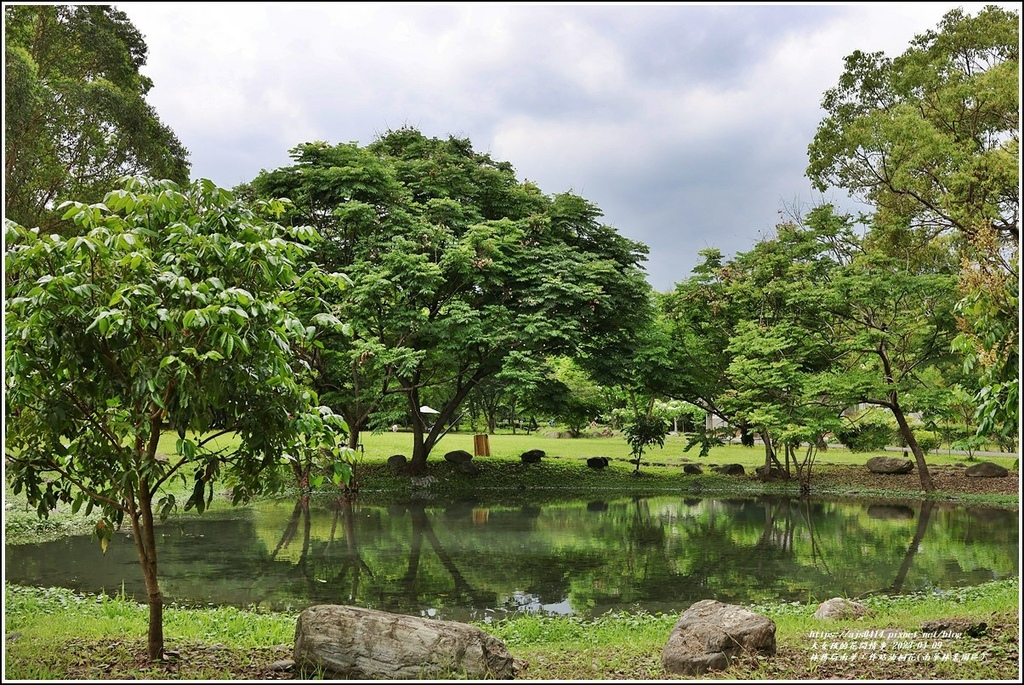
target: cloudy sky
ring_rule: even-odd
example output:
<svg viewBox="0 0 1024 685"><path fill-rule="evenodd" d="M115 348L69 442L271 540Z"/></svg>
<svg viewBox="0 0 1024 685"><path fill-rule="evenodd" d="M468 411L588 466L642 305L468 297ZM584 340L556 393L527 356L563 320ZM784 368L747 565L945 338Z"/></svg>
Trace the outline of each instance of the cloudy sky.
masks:
<svg viewBox="0 0 1024 685"><path fill-rule="evenodd" d="M116 3L145 37L150 56L142 71L155 82L148 101L189 150L193 174L228 188L290 162L288 150L305 141L368 144L385 131L411 125L430 137L466 136L477 150L514 165L519 179L533 181L548 195L572 190L603 210L605 223L649 247L648 281L665 292L690 274L702 248L719 247L727 256L748 250L790 211L826 201L857 209L842 193L816 194L805 176L807 148L822 117L821 96L839 81L844 57L856 50L899 56L914 36L936 27L944 14L957 6L974 15L985 3L723 4L637 3L127 3Z"/></svg>

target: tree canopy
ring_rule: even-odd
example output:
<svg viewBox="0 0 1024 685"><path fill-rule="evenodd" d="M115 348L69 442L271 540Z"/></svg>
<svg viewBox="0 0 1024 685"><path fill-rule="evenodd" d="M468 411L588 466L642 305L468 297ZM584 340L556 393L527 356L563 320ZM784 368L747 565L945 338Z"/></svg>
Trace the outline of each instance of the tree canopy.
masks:
<svg viewBox="0 0 1024 685"><path fill-rule="evenodd" d="M121 176L142 174L187 184L189 175L186 149L145 100L154 83L138 71L146 64L148 50L141 34L122 12L106 5L5 4L5 216L25 226L39 227L48 232L73 229L72 223L61 223L55 208L63 201L99 202Z"/></svg>
<svg viewBox="0 0 1024 685"><path fill-rule="evenodd" d="M903 54L895 58L857 51L848 56L839 84L825 93L822 104L827 113L809 147L808 176L819 190L839 186L876 207L872 222L875 239L895 256L911 254L940 234L951 235L959 247L961 300L956 310L960 333L954 345L964 358L965 371L981 380L976 391L978 436L995 433L1006 439L1017 434L1019 423L1019 168L1020 107L1019 12L988 5L972 16L958 8L947 13L936 28L917 36Z"/></svg>
<svg viewBox="0 0 1024 685"><path fill-rule="evenodd" d="M326 450L340 460L333 436L345 434L342 420L321 406L303 381L306 376L299 351L310 344L312 329L291 312L297 289L305 280L330 281L321 275L295 270L315 233L310 227L287 229L272 221L282 202L258 203L252 208L206 180L182 188L171 182L134 178L106 196L104 204L69 203L64 217L75 222L77 236L66 238L6 221L5 284L5 457L8 482L45 516L60 502L103 512L95 531L104 544L122 523L130 525L146 583L150 608L149 651L153 659L163 654L162 599L158 585L155 522L180 504L202 511L212 498L214 480L227 479L236 502L284 486L285 462L307 462ZM162 491L171 480L182 480L192 493L184 504ZM219 448L215 438L230 431L238 441L232 449ZM159 445L165 430L177 436L173 450Z"/></svg>
<svg viewBox="0 0 1024 685"><path fill-rule="evenodd" d="M522 365L524 357L541 361L556 355L578 356L622 344L632 336L633 325L649 314L649 289L641 265L647 249L598 221L602 212L586 199L568 192L548 197L532 183L518 181L511 165L474 151L469 140L429 138L411 128L389 131L369 145L305 143L292 150L295 165L260 174L250 185L257 197L289 197L296 203L287 220L315 225L325 238L311 258L328 271L342 271L352 279L352 286L331 303L333 313L351 328L326 344L333 358L323 357L318 365L320 387L330 386L332 405L351 421L365 414L353 408L392 394L403 395L415 436L411 468L422 471L430 451L457 416L462 402L479 382L502 371L509 358ZM431 424L418 411L425 403L441 412Z"/></svg>

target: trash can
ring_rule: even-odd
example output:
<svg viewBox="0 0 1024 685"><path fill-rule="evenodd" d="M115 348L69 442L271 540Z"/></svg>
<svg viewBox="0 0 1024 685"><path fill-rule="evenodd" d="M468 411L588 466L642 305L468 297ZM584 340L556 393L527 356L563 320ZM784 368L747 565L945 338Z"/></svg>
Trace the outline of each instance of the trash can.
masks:
<svg viewBox="0 0 1024 685"><path fill-rule="evenodd" d="M478 434L474 436L474 456L490 456L488 438L488 434Z"/></svg>

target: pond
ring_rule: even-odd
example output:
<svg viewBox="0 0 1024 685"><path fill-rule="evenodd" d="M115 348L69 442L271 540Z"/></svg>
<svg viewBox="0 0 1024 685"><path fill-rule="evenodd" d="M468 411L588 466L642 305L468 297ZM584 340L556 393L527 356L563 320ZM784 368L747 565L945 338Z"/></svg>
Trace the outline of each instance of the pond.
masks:
<svg viewBox="0 0 1024 685"><path fill-rule="evenodd" d="M456 621L488 621L514 612L533 611L593 617L611 610L677 613L701 598L743 604L771 601L819 602L829 598L946 590L1019 575L1019 515L1014 511L924 501L910 504L859 503L788 498L685 498L665 495L650 497L614 497L513 505L413 502L382 506L338 498L272 502L167 521L158 528L159 569L165 601L182 605L229 605L293 611L318 603L347 604ZM6 581L25 585L60 586L88 593L126 594L145 602L141 572L131 538L121 531L103 554L94 536L78 536L47 543L6 547Z"/></svg>

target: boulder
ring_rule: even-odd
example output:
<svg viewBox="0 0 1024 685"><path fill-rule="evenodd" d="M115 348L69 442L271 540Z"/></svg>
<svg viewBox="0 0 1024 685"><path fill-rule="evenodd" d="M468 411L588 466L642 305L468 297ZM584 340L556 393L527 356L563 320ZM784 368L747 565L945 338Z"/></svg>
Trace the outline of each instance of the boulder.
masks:
<svg viewBox="0 0 1024 685"><path fill-rule="evenodd" d="M724 465L718 468L717 472L724 475L737 476L745 474L745 469L741 464L736 463Z"/></svg>
<svg viewBox="0 0 1024 685"><path fill-rule="evenodd" d="M387 458L386 465L392 471L397 473L403 471L407 465L407 459L405 455L399 454L395 454Z"/></svg>
<svg viewBox="0 0 1024 685"><path fill-rule="evenodd" d="M609 459L606 457L589 457L586 461L588 467L595 469L600 469L604 468L609 465Z"/></svg>
<svg viewBox="0 0 1024 685"><path fill-rule="evenodd" d="M983 462L970 466L965 470L964 475L968 477L981 478L1003 478L1009 476L1009 471L1004 467L991 462Z"/></svg>
<svg viewBox="0 0 1024 685"><path fill-rule="evenodd" d="M463 450L455 450L447 452L444 456L445 460L452 463L459 464L471 461L473 457L473 455L467 451Z"/></svg>
<svg viewBox="0 0 1024 685"><path fill-rule="evenodd" d="M920 630L924 633L930 633L943 638L959 638L965 636L975 638L985 635L988 628L987 623L970 619L958 618L947 618L922 622Z"/></svg>
<svg viewBox="0 0 1024 685"><path fill-rule="evenodd" d="M775 633L777 629L773 620L739 606L727 604L713 600L703 600L693 604L684 612L673 628L661 655L662 666L667 672L688 675L697 675L712 670L721 670L727 668L733 659L745 653L775 654L776 646Z"/></svg>
<svg viewBox="0 0 1024 685"><path fill-rule="evenodd" d="M702 475L702 470L700 466L695 464L686 463L683 467L683 473L691 475Z"/></svg>
<svg viewBox="0 0 1024 685"><path fill-rule="evenodd" d="M843 598L836 597L821 603L814 614L815 618L821 620L845 620L863 617L871 613L869 609L865 605Z"/></svg>
<svg viewBox="0 0 1024 685"><path fill-rule="evenodd" d="M476 679L513 679L519 667L501 641L478 628L467 624L398 614L352 606L334 605L314 605L300 612L296 625L294 657L297 670L303 674L316 674L326 679L402 680L463 678Z"/></svg>
<svg viewBox="0 0 1024 685"><path fill-rule="evenodd" d="M779 469L775 467L769 467L762 465L755 468L755 472L758 477L763 480L776 480L783 477L783 472Z"/></svg>
<svg viewBox="0 0 1024 685"><path fill-rule="evenodd" d="M882 456L877 456L868 460L866 463L867 468L873 473L880 474L907 474L913 472L914 468L914 464L912 460L903 458Z"/></svg>
<svg viewBox="0 0 1024 685"><path fill-rule="evenodd" d="M521 454L521 459L522 463L538 463L546 454L542 449L532 449Z"/></svg>
<svg viewBox="0 0 1024 685"><path fill-rule="evenodd" d="M478 465L471 461L466 461L458 464L458 469L461 473L472 476L478 475L480 473L480 469Z"/></svg>

